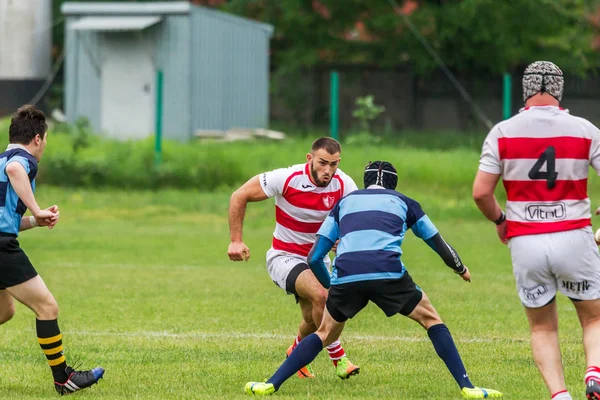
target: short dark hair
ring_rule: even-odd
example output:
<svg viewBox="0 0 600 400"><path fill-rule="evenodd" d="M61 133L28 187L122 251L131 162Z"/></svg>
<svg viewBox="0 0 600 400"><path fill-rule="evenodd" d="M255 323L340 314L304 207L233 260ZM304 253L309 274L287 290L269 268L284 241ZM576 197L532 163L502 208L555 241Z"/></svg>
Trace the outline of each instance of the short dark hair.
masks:
<svg viewBox="0 0 600 400"><path fill-rule="evenodd" d="M340 143L336 140L329 137L321 137L313 142L311 149L312 152L316 151L320 149L325 149L328 153L332 155L337 153L341 153L341 147Z"/></svg>
<svg viewBox="0 0 600 400"><path fill-rule="evenodd" d="M44 113L34 105L24 105L18 109L12 117L9 129L9 142L12 144L22 144L27 145L39 134L43 139L48 127L46 121L46 117Z"/></svg>
<svg viewBox="0 0 600 400"><path fill-rule="evenodd" d="M370 186L375 184L383 187L387 189L395 190L398 180L397 172L394 166L390 163L386 161L376 161L372 162L369 162L365 169L363 179L364 187L367 188Z"/></svg>

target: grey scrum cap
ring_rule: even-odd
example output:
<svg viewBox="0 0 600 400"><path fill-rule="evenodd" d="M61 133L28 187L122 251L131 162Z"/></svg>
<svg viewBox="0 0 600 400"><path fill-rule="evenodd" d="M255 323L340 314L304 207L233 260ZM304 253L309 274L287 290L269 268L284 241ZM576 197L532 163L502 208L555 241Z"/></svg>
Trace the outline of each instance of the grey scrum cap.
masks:
<svg viewBox="0 0 600 400"><path fill-rule="evenodd" d="M531 97L538 93L548 93L559 101L561 101L564 87L564 79L563 74L559 67L553 63L548 61L536 61L528 66L525 70L522 83L523 89L523 98L525 102Z"/></svg>

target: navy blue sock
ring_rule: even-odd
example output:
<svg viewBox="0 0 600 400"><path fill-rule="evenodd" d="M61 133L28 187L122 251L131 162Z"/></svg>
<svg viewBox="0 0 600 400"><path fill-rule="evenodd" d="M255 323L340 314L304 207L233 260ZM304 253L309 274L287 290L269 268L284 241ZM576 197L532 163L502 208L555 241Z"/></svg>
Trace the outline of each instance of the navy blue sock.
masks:
<svg viewBox="0 0 600 400"><path fill-rule="evenodd" d="M430 339L438 355L444 362L461 389L464 387L470 388L474 387L470 381L463 363L450 333L445 324L439 324L431 327L427 331Z"/></svg>
<svg viewBox="0 0 600 400"><path fill-rule="evenodd" d="M319 336L313 333L305 338L301 341L275 373L267 382L273 384L276 390L289 378L302 368L313 361L323 348L323 344Z"/></svg>

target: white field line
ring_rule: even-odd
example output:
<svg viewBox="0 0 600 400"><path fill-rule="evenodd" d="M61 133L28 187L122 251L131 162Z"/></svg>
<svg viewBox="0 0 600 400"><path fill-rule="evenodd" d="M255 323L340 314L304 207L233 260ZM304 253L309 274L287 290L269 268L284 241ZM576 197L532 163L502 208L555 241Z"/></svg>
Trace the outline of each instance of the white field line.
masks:
<svg viewBox="0 0 600 400"><path fill-rule="evenodd" d="M60 262L55 265L61 267L66 267L70 268L74 267L95 268L120 268L129 269L136 268L145 269L152 268L159 269L163 268L176 269L203 268L203 266L199 264L177 264L173 265L169 264L152 264L130 263L100 263Z"/></svg>
<svg viewBox="0 0 600 400"><path fill-rule="evenodd" d="M112 332L108 331L65 331L64 334L68 336L96 336L151 339L246 339L273 340L288 340L293 339L293 335L289 335L266 333L250 333L236 332L226 333L218 332L214 333L208 332L174 333L163 331ZM370 342L430 342L424 331L424 337L391 336L369 335L342 334L342 339ZM456 342L463 343L484 343L507 342L512 343L525 342L529 342L528 338L475 337L473 338L454 338Z"/></svg>

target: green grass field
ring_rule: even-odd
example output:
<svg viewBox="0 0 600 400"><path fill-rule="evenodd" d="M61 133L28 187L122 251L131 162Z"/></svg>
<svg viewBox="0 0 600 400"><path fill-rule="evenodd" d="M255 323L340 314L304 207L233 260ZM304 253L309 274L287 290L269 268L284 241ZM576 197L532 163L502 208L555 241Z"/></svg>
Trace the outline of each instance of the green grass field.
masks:
<svg viewBox="0 0 600 400"><path fill-rule="evenodd" d="M266 379L278 367L295 335L301 315L291 296L287 296L270 281L263 262L275 223L272 201L249 205L244 236L253 253L247 263L232 263L227 259L228 231L227 219L228 191L213 194L187 191L91 191L44 186L41 181L37 196L41 206L60 205L62 222L53 230L38 229L21 234L21 244L59 302L61 325L68 361L90 367L101 365L107 369L102 383L75 396L84 399L175 399L244 398L243 387L247 381ZM452 332L474 384L503 390L506 399L539 399L550 398L530 356L527 323L515 290L508 249L497 240L493 225L481 218L468 194L478 155L469 153L457 160L447 154L419 153L403 152L405 158L436 157L439 163L439 182L434 185L426 170L424 177L410 171L402 173L399 190L419 200L434 222L472 270L473 283L467 284L450 271L426 245L409 234L404 246L404 262L417 283L423 287ZM425 332L412 321L398 317L388 319L372 304L348 323L342 341L351 359L361 367L361 374L345 382L338 379L325 353L314 362L316 380L290 379L275 396L282 399L384 399L459 399L457 387L432 347ZM15 318L0 328L0 399L55 398L50 372L36 341L34 314L19 304ZM576 398L582 398L585 366L580 331L573 305L560 296L562 346L568 386ZM600 200L597 179L590 183L592 202ZM360 159L348 170L360 171L365 161ZM351 167L353 160L346 158L343 162Z"/></svg>

